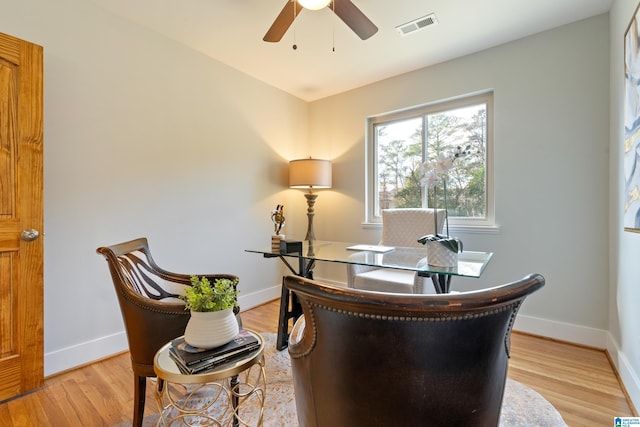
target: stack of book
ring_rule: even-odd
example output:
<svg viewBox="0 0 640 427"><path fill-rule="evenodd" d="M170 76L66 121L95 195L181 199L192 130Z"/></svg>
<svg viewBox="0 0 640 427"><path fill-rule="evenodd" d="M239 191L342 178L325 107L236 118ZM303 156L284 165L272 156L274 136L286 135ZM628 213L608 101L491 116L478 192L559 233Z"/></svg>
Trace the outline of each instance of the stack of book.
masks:
<svg viewBox="0 0 640 427"><path fill-rule="evenodd" d="M191 374L200 373L234 361L245 356L249 353L259 348L260 344L259 338L253 333L241 328L239 334L230 342L224 345L214 348L208 349L193 347L185 342L184 337L180 337L173 340L169 351L169 355L174 361L182 373L187 374Z"/></svg>

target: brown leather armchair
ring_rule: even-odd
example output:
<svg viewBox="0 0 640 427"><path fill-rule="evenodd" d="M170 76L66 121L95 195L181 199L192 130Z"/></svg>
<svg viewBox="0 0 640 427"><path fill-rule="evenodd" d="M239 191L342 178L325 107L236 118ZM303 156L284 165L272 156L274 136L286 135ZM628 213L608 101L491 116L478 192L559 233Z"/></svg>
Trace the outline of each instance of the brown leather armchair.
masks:
<svg viewBox="0 0 640 427"><path fill-rule="evenodd" d="M516 282L480 291L454 294L427 295L382 293L329 286L303 278L290 276L285 278L285 286L296 294L301 302L304 315L294 324L289 343L297 410L300 427L379 426L498 426L507 373L511 329L518 310L526 296L542 287L546 280L540 275L529 275Z"/></svg>
<svg viewBox="0 0 640 427"><path fill-rule="evenodd" d="M97 249L106 259L117 295L126 330L134 378L134 426L141 426L143 421L146 392L146 377L155 377L153 360L157 350L171 340L184 334L185 327L190 317L189 311L185 310L184 303L177 297L183 294L184 288L190 285L190 275L173 273L158 267L151 255L146 237ZM235 275L221 274L198 274L206 277L213 282L217 278L237 279ZM239 307L234 309L239 320Z"/></svg>

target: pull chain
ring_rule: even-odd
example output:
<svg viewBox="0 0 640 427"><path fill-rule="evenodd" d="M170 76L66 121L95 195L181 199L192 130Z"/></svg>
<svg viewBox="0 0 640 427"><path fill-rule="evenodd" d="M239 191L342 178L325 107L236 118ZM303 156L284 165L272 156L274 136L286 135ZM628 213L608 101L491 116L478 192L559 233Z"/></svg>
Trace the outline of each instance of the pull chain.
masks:
<svg viewBox="0 0 640 427"><path fill-rule="evenodd" d="M298 4L296 0L294 0L293 19L293 34L294 42L292 48L293 50L297 50L296 35L296 15L297 17L296 11Z"/></svg>
<svg viewBox="0 0 640 427"><path fill-rule="evenodd" d="M335 20L336 19L332 20L332 52L335 52ZM335 16L335 0L333 0L331 4L334 14Z"/></svg>

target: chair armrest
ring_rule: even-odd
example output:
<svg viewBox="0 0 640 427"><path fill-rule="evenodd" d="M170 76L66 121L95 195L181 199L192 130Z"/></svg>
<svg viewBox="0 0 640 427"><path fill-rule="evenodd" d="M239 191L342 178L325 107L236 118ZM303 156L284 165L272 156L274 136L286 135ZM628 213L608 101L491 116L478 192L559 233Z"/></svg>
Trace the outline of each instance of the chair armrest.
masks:
<svg viewBox="0 0 640 427"><path fill-rule="evenodd" d="M414 279L413 294L435 294L436 292L432 280L431 276L421 276L416 273L414 275Z"/></svg>
<svg viewBox="0 0 640 427"><path fill-rule="evenodd" d="M235 275L229 274L201 274L197 276L203 277L201 276L205 276L208 280L212 282L217 279L228 279L232 281L235 280L239 280L239 277Z"/></svg>
<svg viewBox="0 0 640 427"><path fill-rule="evenodd" d="M353 288L354 284L355 276L366 272L375 270L378 268L370 266L354 264L347 264L347 284L349 288Z"/></svg>
<svg viewBox="0 0 640 427"><path fill-rule="evenodd" d="M138 294L130 293L123 296L133 304L137 306L139 310L157 313L164 315L184 315L188 316L190 314L189 310L185 310L185 302L178 302L158 301L143 297Z"/></svg>
<svg viewBox="0 0 640 427"><path fill-rule="evenodd" d="M157 274L166 280L184 284L190 284L190 280L191 274L185 274L169 272L158 268L155 268ZM226 279L233 280L237 279L239 280L238 276L230 274L218 274L207 273L203 274L194 274L195 276L202 277L206 277L211 283L217 279Z"/></svg>
<svg viewBox="0 0 640 427"><path fill-rule="evenodd" d="M316 337L317 331L312 320L309 327L307 329L305 314L304 314L298 318L293 327L290 333L288 345L288 351L291 358L296 359L308 356L315 346L316 342ZM309 313L310 317L314 317L312 313Z"/></svg>
<svg viewBox="0 0 640 427"><path fill-rule="evenodd" d="M301 342L304 334L306 323L304 315L303 315L298 318L293 327L290 333L289 341L289 345L295 345Z"/></svg>

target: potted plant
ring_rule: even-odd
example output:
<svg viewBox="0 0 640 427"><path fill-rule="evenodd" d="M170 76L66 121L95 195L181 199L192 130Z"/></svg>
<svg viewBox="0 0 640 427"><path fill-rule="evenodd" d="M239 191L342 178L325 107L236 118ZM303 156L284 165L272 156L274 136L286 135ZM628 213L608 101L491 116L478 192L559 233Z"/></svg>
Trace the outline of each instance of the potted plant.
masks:
<svg viewBox="0 0 640 427"><path fill-rule="evenodd" d="M216 278L213 284L204 276L200 278L195 275L190 275L191 286L186 288L184 295L179 297L185 302L185 310L190 310L191 316L185 330L185 341L192 346L202 348L213 348L228 343L236 337L239 331L239 326L233 311L237 304L237 296L239 292L237 288L238 279Z"/></svg>
<svg viewBox="0 0 640 427"><path fill-rule="evenodd" d="M434 162L424 162L421 167L422 171L421 183L428 187L433 187L434 194L434 206L437 198L435 194L438 182L442 182L445 214L446 234L433 234L424 236L418 239L419 242L427 246L427 262L431 265L450 267L457 266L458 254L463 251L463 245L462 241L449 235L448 211L447 206L447 192L446 181L447 175L453 166L455 160L467 154L469 147L463 148L458 146L454 152L450 154L441 153ZM434 230L437 230L437 214L434 214Z"/></svg>

